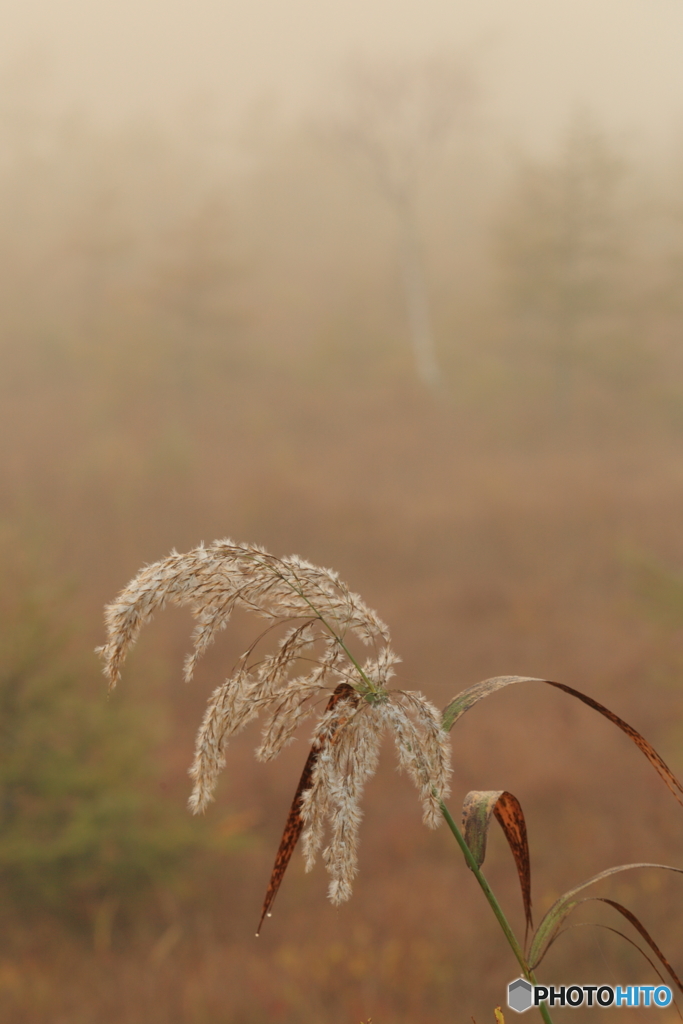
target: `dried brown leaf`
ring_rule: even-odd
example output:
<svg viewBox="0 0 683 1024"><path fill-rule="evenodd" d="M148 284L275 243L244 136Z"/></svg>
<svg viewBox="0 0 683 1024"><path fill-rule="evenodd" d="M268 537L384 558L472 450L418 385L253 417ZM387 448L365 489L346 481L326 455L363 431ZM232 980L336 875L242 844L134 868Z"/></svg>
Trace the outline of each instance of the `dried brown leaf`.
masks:
<svg viewBox="0 0 683 1024"><path fill-rule="evenodd" d="M603 929L619 936L632 946L646 960L662 983L665 983L666 979L653 961L637 943L624 933L613 927L596 922L582 922L574 925L567 926L556 933L553 939L546 949L546 953L550 946L556 941L559 936L575 928L591 927ZM673 1004L679 1017L683 1020L683 1015L674 999Z"/></svg>
<svg viewBox="0 0 683 1024"><path fill-rule="evenodd" d="M591 897L590 900L603 902L611 906L626 918L639 933L648 945L681 992L683 993L683 983L667 959L663 954L641 922L634 914L620 903L604 897Z"/></svg>
<svg viewBox="0 0 683 1024"><path fill-rule="evenodd" d="M256 935L259 935L264 919L269 913L304 825L302 814L302 799L304 792L311 787L314 769L324 743L318 742L313 745L309 753L292 802L271 874ZM359 700L358 694L349 684L343 683L336 687L327 704L326 712L330 711L342 700L356 705ZM334 742L334 732L324 742Z"/></svg>
<svg viewBox="0 0 683 1024"><path fill-rule="evenodd" d="M485 858L487 837L491 816L494 815L502 828L515 861L519 878L524 908L527 933L532 926L530 860L525 818L520 803L514 795L506 791L473 791L467 794L463 806L463 831L465 840L480 868Z"/></svg>

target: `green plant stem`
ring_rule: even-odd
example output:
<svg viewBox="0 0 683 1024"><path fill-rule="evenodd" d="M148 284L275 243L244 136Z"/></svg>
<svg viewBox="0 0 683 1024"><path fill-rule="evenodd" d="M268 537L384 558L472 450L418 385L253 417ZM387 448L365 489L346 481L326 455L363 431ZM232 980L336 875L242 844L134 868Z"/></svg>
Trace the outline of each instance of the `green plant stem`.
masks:
<svg viewBox="0 0 683 1024"><path fill-rule="evenodd" d="M527 961L523 951L505 915L488 882L480 869L461 832L445 804L441 800L440 809L442 814L462 851L468 866L475 876L500 925L503 932L520 966L525 977L533 984L537 984L535 976ZM546 1002L542 1002L539 1007L541 1015L546 1024L553 1024Z"/></svg>

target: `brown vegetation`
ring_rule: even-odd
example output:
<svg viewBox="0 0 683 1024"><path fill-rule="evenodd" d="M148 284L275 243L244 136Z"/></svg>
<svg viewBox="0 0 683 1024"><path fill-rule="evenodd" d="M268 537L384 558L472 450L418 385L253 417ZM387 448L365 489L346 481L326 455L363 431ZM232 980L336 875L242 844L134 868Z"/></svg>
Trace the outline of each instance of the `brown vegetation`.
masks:
<svg viewBox="0 0 683 1024"><path fill-rule="evenodd" d="M590 693L647 735L679 778L683 772L680 637L683 386L677 268L683 237L667 216L677 197L660 168L628 176L610 214L630 228L589 258L606 260L599 303L584 302L564 333L546 290L536 306L525 278L525 308L509 300L514 237L499 233L512 220L527 255L536 230L525 202L533 175L501 182L489 141L471 138L437 165L418 205L443 383L431 392L415 379L396 268L396 227L371 190L309 131L281 129L237 163L145 126L105 139L79 121L57 125L39 121L33 131L6 140L2 176L0 427L4 646L2 672L37 679L13 647L29 594L62 637L58 646L82 702L99 700L104 686L92 648L102 641L101 608L143 564L228 534L335 568L388 621L401 663L397 686L421 690L439 708L471 682L508 672L553 679ZM102 787L128 786L167 814L174 855L144 889L64 887L62 900L30 902L0 858L3 927L0 951L0 1018L18 1024L248 1024L372 1020L380 1024L488 1020L516 968L446 830L425 831L412 789L385 758L368 788L354 900L338 909L327 904L323 870L306 875L296 854L259 942L253 937L272 860L311 739L305 728L275 767L253 762L254 730L236 739L198 847L177 831L190 788L186 772L203 703L246 648L252 627L238 614L186 686L180 669L191 631L190 617L170 609L143 636L110 706L134 712L133 732L148 743L120 770L101 769ZM549 687L500 695L470 713L453 731L453 808L470 789L510 789L525 806L538 913L570 885L615 863L649 860L683 864L683 820L669 794L619 731ZM555 944L542 969L549 980L648 982L647 967L609 934L580 928ZM680 971L681 885L676 880L624 878L605 887L606 894L632 906ZM502 835L490 835L487 870L521 933L524 914ZM651 174L647 204L635 187Z"/></svg>

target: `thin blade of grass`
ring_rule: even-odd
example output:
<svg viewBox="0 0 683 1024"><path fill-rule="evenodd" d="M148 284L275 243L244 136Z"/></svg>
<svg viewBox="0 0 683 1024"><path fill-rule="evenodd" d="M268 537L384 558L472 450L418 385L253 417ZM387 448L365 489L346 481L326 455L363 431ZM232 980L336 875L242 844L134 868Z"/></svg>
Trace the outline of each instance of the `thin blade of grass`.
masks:
<svg viewBox="0 0 683 1024"><path fill-rule="evenodd" d="M677 800L683 807L683 786L649 742L634 728L606 707L585 694L564 684L533 677L501 676L486 680L466 689L456 696L444 709L442 723L444 730L450 730L458 719L468 710L481 700L510 685L523 682L540 682L564 691L598 712L622 730L637 746L655 769Z"/></svg>
<svg viewBox="0 0 683 1024"><path fill-rule="evenodd" d="M524 907L527 933L532 926L530 860L525 818L520 803L514 795L507 791L473 791L468 793L463 804L463 832L465 840L480 868L485 858L488 831L492 814L496 817L504 833L516 864Z"/></svg>
<svg viewBox="0 0 683 1024"><path fill-rule="evenodd" d="M319 743L314 743L307 757L289 812L270 878L256 934L258 936L265 918L269 913L294 850L302 832L304 823L301 812L303 793L311 787L314 769L323 745ZM341 699L357 701L357 693L349 684L343 683L336 687L327 704L326 712L332 710ZM333 738L332 734L325 742L330 742Z"/></svg>
<svg viewBox="0 0 683 1024"><path fill-rule="evenodd" d="M683 993L683 983L669 962L640 921L629 909L617 902L604 897L590 897L590 900L602 902L611 906L624 916L639 933L675 983L681 993Z"/></svg>
<svg viewBox="0 0 683 1024"><path fill-rule="evenodd" d="M619 936L635 948L640 955L646 960L662 983L666 983L666 979L653 961L637 943L626 934L613 927L597 922L582 922L574 925L570 925L563 928L555 935L553 942L557 940L560 936L573 929L591 927L603 929ZM679 1017L683 1020L683 1016L674 998L673 1004ZM546 954L549 947L546 947Z"/></svg>
<svg viewBox="0 0 683 1024"><path fill-rule="evenodd" d="M655 868L683 874L683 869L667 865L651 863L634 863L609 868L599 873L560 896L551 907L541 921L532 940L529 956L529 965L533 969L538 966L542 958L554 939L562 923L577 905L585 901L573 898L579 893L590 885L621 872L637 868Z"/></svg>

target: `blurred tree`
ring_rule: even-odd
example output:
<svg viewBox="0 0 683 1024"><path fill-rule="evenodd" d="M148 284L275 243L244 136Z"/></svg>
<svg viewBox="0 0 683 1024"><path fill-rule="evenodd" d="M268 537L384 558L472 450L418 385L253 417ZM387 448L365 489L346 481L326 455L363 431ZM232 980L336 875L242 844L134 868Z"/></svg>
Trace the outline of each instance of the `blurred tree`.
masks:
<svg viewBox="0 0 683 1024"><path fill-rule="evenodd" d="M223 328L226 315L226 289L231 280L234 264L228 244L230 238L225 197L217 193L202 200L183 221L173 227L164 239L165 261L158 266L154 291L161 304L178 319L182 332L189 337Z"/></svg>
<svg viewBox="0 0 683 1024"><path fill-rule="evenodd" d="M419 377L426 385L435 386L440 378L418 222L418 204L424 172L439 151L445 150L472 115L476 94L472 71L463 61L432 61L381 67L358 65L351 77L343 109L334 126L337 143L358 156L370 167L376 186L393 210L399 229L399 255L415 366Z"/></svg>
<svg viewBox="0 0 683 1024"><path fill-rule="evenodd" d="M36 292L43 295L44 269L42 279L35 271L36 238L44 228L49 203L51 172L47 156L54 139L54 118L49 115L46 101L50 94L50 64L45 55L34 50L0 68L0 301L3 311L0 327L0 336L11 334L17 322L24 322L28 312L43 304L35 301Z"/></svg>
<svg viewBox="0 0 683 1024"><path fill-rule="evenodd" d="M677 337L680 333L680 324L683 313L683 137L677 141L665 196L658 209L659 251L664 253L664 260L655 263L658 274L653 289L656 306L659 310L673 319Z"/></svg>
<svg viewBox="0 0 683 1024"><path fill-rule="evenodd" d="M76 263L80 296L80 332L90 343L99 342L113 305L111 294L117 271L121 263L130 258L132 243L122 223L122 200L117 183L101 180L91 184L90 195L83 194L74 215L73 225L68 243L68 254Z"/></svg>
<svg viewBox="0 0 683 1024"><path fill-rule="evenodd" d="M104 688L85 694L64 654L62 642L34 602L27 600L15 609L7 631L0 638L0 889L4 906L26 911L49 911L75 923L95 923L96 932L115 904L136 915L145 896L178 881L192 854L213 845L206 824L190 817L183 808L161 797L148 750L155 738L141 717L105 701Z"/></svg>
<svg viewBox="0 0 683 1024"><path fill-rule="evenodd" d="M168 372L174 375L178 386L185 391L196 389L199 394L205 389L207 366L214 372L228 372L235 349L230 343L234 336L237 319L234 291L238 270L234 254L226 194L216 190L202 197L161 236L158 254L150 268L147 299L166 323L165 345L169 358Z"/></svg>
<svg viewBox="0 0 683 1024"><path fill-rule="evenodd" d="M554 356L559 393L565 392L584 328L590 321L613 310L619 268L623 259L625 238L624 223L620 206L620 189L625 166L590 118L583 114L575 117L569 128L559 157L545 163L528 161L519 168L498 229L498 255L511 308L522 317L527 327L540 329Z"/></svg>

